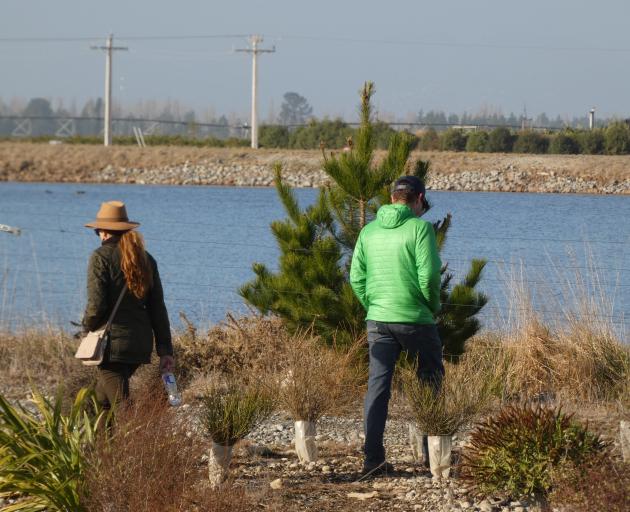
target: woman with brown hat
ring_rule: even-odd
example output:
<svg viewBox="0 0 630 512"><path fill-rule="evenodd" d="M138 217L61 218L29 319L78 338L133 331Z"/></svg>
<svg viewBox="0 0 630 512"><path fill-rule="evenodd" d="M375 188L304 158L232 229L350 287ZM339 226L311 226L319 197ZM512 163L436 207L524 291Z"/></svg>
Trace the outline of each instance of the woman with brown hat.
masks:
<svg viewBox="0 0 630 512"><path fill-rule="evenodd" d="M152 256L145 250L142 236L135 230L140 223L129 221L124 203L116 201L102 203L94 221L84 225L95 230L102 243L92 254L88 265L87 288L87 304L83 320L83 328L89 331L97 330L105 324L119 297L123 297L113 319L110 334L110 339L103 362L98 366L96 389L97 400L103 407L108 408L129 396L129 379L140 365L150 362L154 339L157 354L160 358L160 368L162 372L171 371L174 366L173 352L169 320L163 297L163 291L156 262Z"/></svg>

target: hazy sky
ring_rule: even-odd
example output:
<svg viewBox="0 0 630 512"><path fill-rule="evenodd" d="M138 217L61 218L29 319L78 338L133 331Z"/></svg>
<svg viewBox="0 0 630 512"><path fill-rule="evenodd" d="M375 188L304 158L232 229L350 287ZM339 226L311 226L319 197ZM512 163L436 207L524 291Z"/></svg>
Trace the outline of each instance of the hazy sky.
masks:
<svg viewBox="0 0 630 512"><path fill-rule="evenodd" d="M340 115L349 119L356 117L357 92L365 79L376 82L378 111L402 116L413 111L436 109L459 113L491 106L520 114L525 104L529 114L578 115L595 106L601 115L630 115L630 0L444 0L334 1L264 0L183 1L143 0L0 0L0 98L6 101L15 96L76 99L80 106L85 99L103 94L104 55L89 48L91 44L103 44L106 35L113 31L116 43L129 46L130 52L117 52L114 59L114 99L130 105L139 100L175 100L199 109L212 108L218 113L248 113L251 90L251 57L232 50L248 46L246 34L263 34L265 47L276 46L276 53L260 57L259 76L260 115L265 118L271 108L278 112L284 92L295 91L308 98L316 115ZM133 39L139 36L197 36L238 35L234 37L195 39ZM53 42L15 42L12 38L88 38L83 41Z"/></svg>

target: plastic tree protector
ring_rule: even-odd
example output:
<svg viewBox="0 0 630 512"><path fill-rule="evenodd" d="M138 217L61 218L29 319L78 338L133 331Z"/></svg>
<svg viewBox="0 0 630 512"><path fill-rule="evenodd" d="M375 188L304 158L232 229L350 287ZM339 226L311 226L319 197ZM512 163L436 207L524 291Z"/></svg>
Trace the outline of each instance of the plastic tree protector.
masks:
<svg viewBox="0 0 630 512"><path fill-rule="evenodd" d="M317 460L318 455L316 442L315 438L316 434L316 423L308 421L299 420L295 422L295 447L298 458L300 462L313 462Z"/></svg>
<svg viewBox="0 0 630 512"><path fill-rule="evenodd" d="M430 468L433 478L439 479L442 478L448 478L450 474L451 459L452 439L450 435L444 435L440 436L428 436L428 447Z"/></svg>

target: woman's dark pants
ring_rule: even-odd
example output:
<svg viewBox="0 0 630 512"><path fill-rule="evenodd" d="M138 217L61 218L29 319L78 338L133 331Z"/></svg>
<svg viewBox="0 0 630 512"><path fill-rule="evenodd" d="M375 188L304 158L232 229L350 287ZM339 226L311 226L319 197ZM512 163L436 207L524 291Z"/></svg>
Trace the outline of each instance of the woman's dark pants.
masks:
<svg viewBox="0 0 630 512"><path fill-rule="evenodd" d="M97 402L105 409L109 409L129 397L129 380L139 365L133 364L110 362L106 362L98 366L97 373L96 385L95 389Z"/></svg>
<svg viewBox="0 0 630 512"><path fill-rule="evenodd" d="M432 324L417 324L387 323L367 320L367 333L369 348L369 369L368 388L365 400L364 422L365 434L364 454L365 458L364 467L376 467L385 461L383 438L388 411L388 405L391 394L391 384L396 362L402 350L407 352L411 360L418 359L417 373L420 380L439 388L444 374L444 368L442 360L442 345L436 326Z"/></svg>

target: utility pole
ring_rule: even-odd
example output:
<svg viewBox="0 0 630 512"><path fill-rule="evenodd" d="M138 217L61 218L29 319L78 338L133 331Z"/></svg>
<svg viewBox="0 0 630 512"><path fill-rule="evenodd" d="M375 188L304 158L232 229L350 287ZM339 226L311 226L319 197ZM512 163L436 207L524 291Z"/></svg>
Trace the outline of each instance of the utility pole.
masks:
<svg viewBox="0 0 630 512"><path fill-rule="evenodd" d="M258 149L258 132L257 109L257 55L260 53L275 53L275 46L270 49L262 49L257 46L264 40L260 35L254 35L250 37L251 48L243 49L237 49L236 52L251 53L252 55L252 96L251 119L251 148Z"/></svg>
<svg viewBox="0 0 630 512"><path fill-rule="evenodd" d="M126 47L117 47L113 46L113 34L110 34L107 39L105 46L91 46L91 49L98 50L104 50L106 53L105 78L104 116L104 146L109 146L112 144L111 123L111 104L112 94L111 90L112 80L112 53L119 50L124 51L129 49Z"/></svg>

